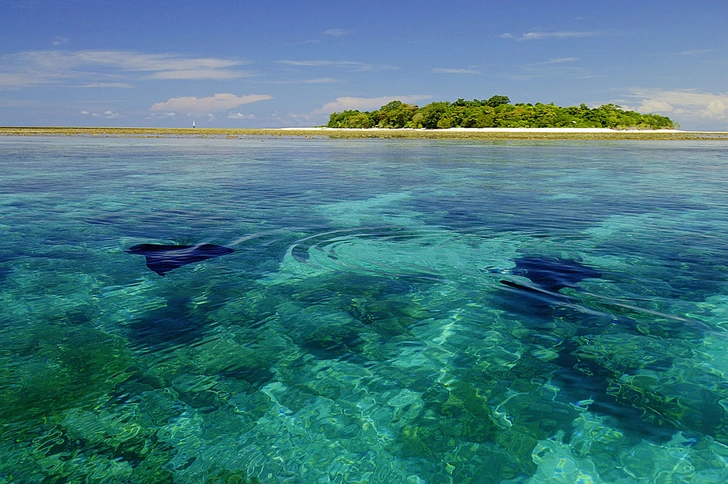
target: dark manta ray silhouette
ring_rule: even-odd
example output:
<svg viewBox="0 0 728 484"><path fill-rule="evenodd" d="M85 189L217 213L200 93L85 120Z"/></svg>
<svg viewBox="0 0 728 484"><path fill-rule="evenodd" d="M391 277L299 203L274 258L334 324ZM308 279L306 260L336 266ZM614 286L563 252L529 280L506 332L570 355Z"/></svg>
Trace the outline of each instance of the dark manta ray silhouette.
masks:
<svg viewBox="0 0 728 484"><path fill-rule="evenodd" d="M540 290L555 293L566 287L577 288L580 281L589 278L600 278L603 274L572 259L559 259L544 257L525 257L514 260L516 267L507 272L512 275L524 276L534 283L536 287L525 286L512 281L502 280L500 282L511 287L532 291Z"/></svg>
<svg viewBox="0 0 728 484"><path fill-rule="evenodd" d="M147 267L161 276L165 276L166 273L188 264L200 262L209 259L232 253L235 250L225 247L206 243L195 245L175 245L153 244L140 244L132 247L125 252L129 253L141 255L145 256Z"/></svg>

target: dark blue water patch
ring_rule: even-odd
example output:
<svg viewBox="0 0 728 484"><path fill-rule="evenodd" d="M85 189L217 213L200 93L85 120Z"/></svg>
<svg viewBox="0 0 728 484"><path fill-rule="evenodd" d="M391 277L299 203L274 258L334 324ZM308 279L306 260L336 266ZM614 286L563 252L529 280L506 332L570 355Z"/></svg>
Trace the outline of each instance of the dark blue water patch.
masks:
<svg viewBox="0 0 728 484"><path fill-rule="evenodd" d="M139 313L126 327L129 339L134 342L133 348L145 352L191 344L203 338L207 329L206 321L204 315L190 309L192 296L177 295L167 297L166 305L160 308Z"/></svg>
<svg viewBox="0 0 728 484"><path fill-rule="evenodd" d="M13 272L12 261L16 258L9 255L2 254L3 250L0 254L0 284Z"/></svg>
<svg viewBox="0 0 728 484"><path fill-rule="evenodd" d="M82 220L88 224L97 225L119 226L128 221L128 216L119 214L99 214L91 217L87 217Z"/></svg>
<svg viewBox="0 0 728 484"><path fill-rule="evenodd" d="M160 314L152 314L127 325L131 332L130 338L135 340L139 346L151 351L169 346L187 345L201 339L205 333L205 326L199 319L183 314L174 314L164 317Z"/></svg>
<svg viewBox="0 0 728 484"><path fill-rule="evenodd" d="M702 203L692 203L688 199L676 200L673 194L667 193L657 201L649 199L640 201L638 197L620 197L612 199L602 196L598 198L580 199L544 200L541 194L519 192L505 193L501 190L485 190L478 192L465 192L456 197L437 197L427 196L421 199L417 197L403 205L408 209L422 213L428 223L448 227L454 230L468 231L478 227L498 232L511 232L540 233L554 235L577 235L581 232L597 225L615 215L626 214L631 215L649 213L658 208L682 211L704 211L708 207ZM599 191L598 187L594 187L594 191Z"/></svg>
<svg viewBox="0 0 728 484"><path fill-rule="evenodd" d="M688 301L701 301L713 294L722 292L728 282L728 248L723 243L713 244L708 243L701 237L671 235L667 240L647 240L643 237L631 235L624 237L616 237L596 247L596 251L609 254L628 253L634 258L634 269L628 274L611 274L612 279L624 285L640 285L631 289L637 294L642 292L668 299L676 299Z"/></svg>

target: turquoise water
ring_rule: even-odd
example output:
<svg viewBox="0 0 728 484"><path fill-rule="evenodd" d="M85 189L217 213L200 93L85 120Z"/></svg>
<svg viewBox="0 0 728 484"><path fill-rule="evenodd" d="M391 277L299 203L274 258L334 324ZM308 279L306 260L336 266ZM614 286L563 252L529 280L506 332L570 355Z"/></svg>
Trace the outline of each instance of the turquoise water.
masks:
<svg viewBox="0 0 728 484"><path fill-rule="evenodd" d="M728 144L724 142L502 142L389 140L28 138L0 137L0 482L299 483L544 483L727 482L728 476ZM125 251L137 244L197 245L204 242L232 248L236 252L178 267L162 278L145 266L145 257ZM573 275L563 267L576 267L588 275L557 286L538 276L537 269L567 279ZM525 270L527 260L544 267Z"/></svg>

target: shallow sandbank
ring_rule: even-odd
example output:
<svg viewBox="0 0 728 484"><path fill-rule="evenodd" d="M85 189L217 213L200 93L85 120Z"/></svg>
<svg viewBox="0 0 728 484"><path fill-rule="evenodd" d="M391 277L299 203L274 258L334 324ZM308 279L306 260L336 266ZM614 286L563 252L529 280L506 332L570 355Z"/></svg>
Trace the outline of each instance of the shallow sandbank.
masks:
<svg viewBox="0 0 728 484"><path fill-rule="evenodd" d="M304 128L280 128L284 130L330 131L359 131L382 132L396 131L415 132L440 132L444 133L453 132L476 133L579 133L684 133L684 131L673 129L651 130L616 130L608 128L453 128L433 130L405 128L401 129L383 128L358 128L354 129L340 128L316 127L306 127Z"/></svg>
<svg viewBox="0 0 728 484"><path fill-rule="evenodd" d="M247 128L243 129L229 128L155 128L133 127L0 127L0 135L17 136L86 136L129 137L182 137L227 138L266 137L347 138L396 138L427 139L544 140L703 140L728 139L728 132L707 132L672 130L616 130L601 128L458 128L433 130L417 129L354 129L315 127L293 128Z"/></svg>

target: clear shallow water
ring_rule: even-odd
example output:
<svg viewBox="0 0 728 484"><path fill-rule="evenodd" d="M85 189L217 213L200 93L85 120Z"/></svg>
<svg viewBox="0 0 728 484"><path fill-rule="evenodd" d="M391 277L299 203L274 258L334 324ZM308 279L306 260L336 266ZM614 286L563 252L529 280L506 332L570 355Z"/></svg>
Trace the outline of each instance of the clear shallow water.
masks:
<svg viewBox="0 0 728 484"><path fill-rule="evenodd" d="M728 178L726 142L473 142L459 141L16 138L0 138L0 482L226 482L539 483L728 482ZM140 243L169 244L211 243L234 248L235 253L180 267L161 278L145 266L145 258L124 251ZM567 261L600 273L563 288L548 288L515 265L526 258Z"/></svg>

